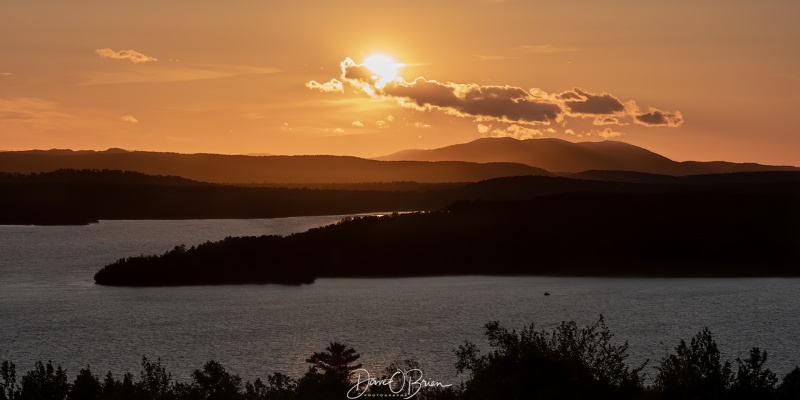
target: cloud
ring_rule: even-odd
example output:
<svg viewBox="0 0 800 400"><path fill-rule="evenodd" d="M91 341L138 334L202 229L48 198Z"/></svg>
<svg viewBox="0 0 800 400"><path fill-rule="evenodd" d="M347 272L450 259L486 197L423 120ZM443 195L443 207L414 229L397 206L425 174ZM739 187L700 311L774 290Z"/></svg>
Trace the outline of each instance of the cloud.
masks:
<svg viewBox="0 0 800 400"><path fill-rule="evenodd" d="M415 122L411 124L408 124L406 125L414 128L420 128L424 129L431 128L432 126L432 125L419 122Z"/></svg>
<svg viewBox="0 0 800 400"><path fill-rule="evenodd" d="M526 89L514 86L484 85L468 83L441 82L420 77L408 82L402 76L388 82L378 82L377 77L366 68L347 57L340 65L341 69L340 76L323 84L313 81L306 82L306 87L326 92L344 92L346 86L373 99L394 101L402 107L425 111L439 111L449 115L470 118L479 123L503 123L509 126L498 133L514 137L529 137L543 135L542 130L530 130L529 126L546 126L555 123L565 126L568 118L594 118L594 125L629 125L629 121L646 126L680 126L683 122L680 112L668 113L651 108L649 113L641 114L633 100L624 101L609 93L593 93L577 88L560 93L548 93L538 88ZM573 50L548 46L526 46L530 52L552 52Z"/></svg>
<svg viewBox="0 0 800 400"><path fill-rule="evenodd" d="M386 120L380 120L376 121L376 125L380 128L389 128L390 124L396 119L391 115L387 115L385 119Z"/></svg>
<svg viewBox="0 0 800 400"><path fill-rule="evenodd" d="M37 119L30 114L31 113L18 111L0 110L0 121L5 121L16 120L20 121Z"/></svg>
<svg viewBox="0 0 800 400"><path fill-rule="evenodd" d="M525 46L520 46L520 50L525 53L535 53L540 54L555 53L574 52L579 50L578 48L566 46L542 45L523 45Z"/></svg>
<svg viewBox="0 0 800 400"><path fill-rule="evenodd" d="M6 99L0 98L0 132L16 132L21 135L27 129L36 129L37 131L53 129L58 129L74 125L75 121L74 117L64 112L59 104L51 101L37 98L12 98Z"/></svg>
<svg viewBox="0 0 800 400"><path fill-rule="evenodd" d="M556 95L558 99L563 100L566 107L570 115L580 117L599 115L616 115L624 112L626 108L624 104L616 97L607 93L597 94L588 93L578 88L576 88L571 91L566 92Z"/></svg>
<svg viewBox="0 0 800 400"><path fill-rule="evenodd" d="M120 120L123 122L135 124L139 122L138 119L130 115L125 115L120 118Z"/></svg>
<svg viewBox="0 0 800 400"><path fill-rule="evenodd" d="M345 130L341 128L338 128L334 129L334 132L337 133L344 133L345 131Z"/></svg>
<svg viewBox="0 0 800 400"><path fill-rule="evenodd" d="M518 125L511 125L505 129L505 133L509 136L519 139L528 139L536 137L541 137L545 134L540 130Z"/></svg>
<svg viewBox="0 0 800 400"><path fill-rule="evenodd" d="M556 97L558 100L567 101L582 101L586 99L587 98L581 95L576 91L574 89L573 91L569 91L558 94Z"/></svg>
<svg viewBox="0 0 800 400"><path fill-rule="evenodd" d="M514 59L518 57L499 55L475 55L474 58L475 61L492 61L505 60Z"/></svg>
<svg viewBox="0 0 800 400"><path fill-rule="evenodd" d="M342 92L344 91L342 82L334 78L327 82L323 83L319 83L313 80L305 84L307 88L319 90L323 92Z"/></svg>
<svg viewBox="0 0 800 400"><path fill-rule="evenodd" d="M455 116L483 118L490 120L531 124L549 124L560 119L562 112L561 107L534 96L523 88L508 86L482 86L475 84L442 83L418 77L414 82L394 81L388 83L378 92L389 97L401 100L401 104L420 110L436 109Z"/></svg>
<svg viewBox="0 0 800 400"><path fill-rule="evenodd" d="M364 124L362 122L358 121L353 121L351 124L352 126L357 127L363 128L364 126Z"/></svg>
<svg viewBox="0 0 800 400"><path fill-rule="evenodd" d="M619 117L598 115L594 118L593 125L628 125L628 123L621 122Z"/></svg>
<svg viewBox="0 0 800 400"><path fill-rule="evenodd" d="M593 131L588 133L587 136L596 136L600 137L604 139L609 139L617 137L624 135L624 133L615 131L610 128L605 128L604 130L600 131Z"/></svg>
<svg viewBox="0 0 800 400"><path fill-rule="evenodd" d="M479 132L485 137L509 137L521 140L531 139L544 136L544 132L540 130L524 126L513 124L502 128L498 128L491 130L491 126L479 124L478 127Z"/></svg>
<svg viewBox="0 0 800 400"><path fill-rule="evenodd" d="M54 111L59 107L56 103L42 99L32 98L14 98L12 99L0 99L0 121L33 121L51 119L54 117L64 117L67 115Z"/></svg>
<svg viewBox="0 0 800 400"><path fill-rule="evenodd" d="M0 76L10 76L14 74L10 72L0 72Z"/></svg>
<svg viewBox="0 0 800 400"><path fill-rule="evenodd" d="M110 48L104 48L100 49L96 49L96 53L102 58L118 59L122 60L126 59L133 63L137 63L154 62L158 60L153 57L145 55L134 50L127 50L115 51Z"/></svg>
<svg viewBox="0 0 800 400"><path fill-rule="evenodd" d="M677 127L681 126L684 122L682 114L679 111L674 113L660 111L654 108L650 107L648 113L645 113L636 115L634 121L638 124L648 126L658 126Z"/></svg>
<svg viewBox="0 0 800 400"><path fill-rule="evenodd" d="M83 85L99 85L149 82L177 82L221 79L239 76L269 74L279 72L277 68L229 65L191 65L172 63L166 63L143 69L132 67L123 70L96 72L89 76Z"/></svg>
<svg viewBox="0 0 800 400"><path fill-rule="evenodd" d="M249 119L266 119L270 114L263 112L249 112L244 114L245 117Z"/></svg>

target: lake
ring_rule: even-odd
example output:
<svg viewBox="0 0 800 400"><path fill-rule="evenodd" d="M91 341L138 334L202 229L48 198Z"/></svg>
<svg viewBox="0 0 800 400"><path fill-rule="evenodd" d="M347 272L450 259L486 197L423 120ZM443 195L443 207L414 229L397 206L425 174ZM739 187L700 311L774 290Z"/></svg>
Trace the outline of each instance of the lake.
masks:
<svg viewBox="0 0 800 400"><path fill-rule="evenodd" d="M344 341L361 353L364 367L380 373L390 362L410 358L418 361L427 377L448 383L456 383L454 349L465 340L476 342L485 352L489 347L483 337L483 324L497 319L506 327L519 329L532 323L537 327L551 329L563 320L575 320L581 325L591 324L602 314L618 342L629 340L632 367L650 358L650 365L675 348L680 338L688 340L705 326L710 327L726 359L745 355L753 345L769 351L768 366L781 377L800 362L800 279L767 278L705 279L512 277L485 277L479 276L389 279L318 279L315 284L296 287L272 285L212 286L165 288L130 288L94 286L93 275L101 267L121 257L160 253L180 244L193 245L230 236L295 233L341 220L341 216L309 217L253 220L105 221L85 226L0 226L0 359L16 362L20 376L38 360L50 360L65 367L72 381L80 368L89 364L96 374L132 372L138 378L140 357L159 358L176 379L188 380L191 372L213 358L248 381L278 371L297 378L307 370L306 358L334 340Z"/></svg>

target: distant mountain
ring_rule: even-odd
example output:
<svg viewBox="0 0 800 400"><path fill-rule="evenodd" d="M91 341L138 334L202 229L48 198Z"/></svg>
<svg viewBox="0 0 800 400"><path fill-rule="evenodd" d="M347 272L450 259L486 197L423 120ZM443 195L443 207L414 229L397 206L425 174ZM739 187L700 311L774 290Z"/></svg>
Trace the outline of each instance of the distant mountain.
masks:
<svg viewBox="0 0 800 400"><path fill-rule="evenodd" d="M763 172L684 176L680 177L625 172L611 175L611 179L581 179L546 176L521 176L497 178L474 183L407 183L342 184L271 187L202 183L178 177L144 175L138 172L107 170L59 170L54 172L32 174L0 173L0 224L88 224L99 220L135 219L266 218L312 215L329 215L397 211L437 210L454 203L473 200L492 201L525 200L553 195L602 193L613 194L652 195L671 193L691 193L733 196L778 196L800 198L800 172Z"/></svg>
<svg viewBox="0 0 800 400"><path fill-rule="evenodd" d="M574 143L554 138L521 140L510 138L484 138L463 144L459 144L431 150L407 150L381 157L375 159L390 161L406 160L413 161L459 161L483 163L498 162L507 162L524 164L556 173L575 173L592 170L600 170L627 171L675 176L740 172L775 171L800 171L800 168L784 166L768 166L751 163L707 162L677 162L645 149L627 143L612 141Z"/></svg>
<svg viewBox="0 0 800 400"><path fill-rule="evenodd" d="M713 173L693 175L677 176L628 171L610 171L590 170L578 173L566 175L564 177L577 180L653 184L718 185L766 184L779 183L800 183L800 170L786 170L745 172Z"/></svg>
<svg viewBox="0 0 800 400"><path fill-rule="evenodd" d="M10 173L0 172L0 185L9 183L40 184L81 185L138 185L161 186L190 186L207 185L203 183L176 176L155 176L133 171L105 170L88 170L60 169L54 171L28 174Z"/></svg>
<svg viewBox="0 0 800 400"><path fill-rule="evenodd" d="M0 172L25 173L38 173L64 169L114 170L135 171L152 175L177 176L202 182L236 184L342 184L347 183L412 181L424 183L457 182L473 182L507 176L539 175L548 176L552 174L544 170L526 165L505 162L484 164L455 161L440 162L398 161L391 162L339 156L260 156L201 154L187 154L129 151L113 149L108 151L68 151L64 150L0 152Z"/></svg>

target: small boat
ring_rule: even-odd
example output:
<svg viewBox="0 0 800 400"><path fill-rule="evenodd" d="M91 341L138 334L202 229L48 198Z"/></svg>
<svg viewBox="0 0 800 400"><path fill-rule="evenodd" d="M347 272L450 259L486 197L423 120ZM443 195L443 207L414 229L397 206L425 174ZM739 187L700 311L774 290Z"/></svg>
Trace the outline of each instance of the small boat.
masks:
<svg viewBox="0 0 800 400"><path fill-rule="evenodd" d="M545 297L546 296L550 296L550 293L548 292L544 292Z"/></svg>

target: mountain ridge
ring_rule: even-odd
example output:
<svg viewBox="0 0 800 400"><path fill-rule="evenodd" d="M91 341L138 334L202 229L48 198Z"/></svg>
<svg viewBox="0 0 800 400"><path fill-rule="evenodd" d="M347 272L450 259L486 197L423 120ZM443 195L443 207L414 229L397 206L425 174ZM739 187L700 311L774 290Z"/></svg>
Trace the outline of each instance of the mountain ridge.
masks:
<svg viewBox="0 0 800 400"><path fill-rule="evenodd" d="M800 171L799 167L762 165L754 163L736 163L721 161L704 162L692 161L677 162L649 150L623 142L613 141L575 143L553 138L521 140L510 138L482 138L470 142L428 150L405 150L385 156L369 159L351 156L309 155L286 156L276 155L231 155L204 153L188 154L163 152L131 151L115 148L103 151L58 149L0 152L0 172L27 174L49 172L61 169L115 170L134 171L152 175L176 176L207 183L273 185L346 184L380 182L412 182L427 183L474 182L508 176L572 176L579 174L588 179L621 179L636 182L665 182L663 177L640 175L645 174L676 177L694 175L776 171ZM621 171L630 172L624 178Z"/></svg>
<svg viewBox="0 0 800 400"><path fill-rule="evenodd" d="M135 171L152 175L178 176L202 182L232 184L302 184L335 183L390 182L412 181L426 183L457 182L473 182L505 176L535 175L552 176L548 171L521 164L503 162L483 164L457 161L436 162L398 161L378 161L349 156L309 155L305 156L254 156L211 154L188 154L115 150L107 151L82 151L68 152L63 150L0 152L0 171L25 174L49 172L61 169L90 170L114 170Z"/></svg>
<svg viewBox="0 0 800 400"><path fill-rule="evenodd" d="M694 161L678 162L646 149L620 141L582 142L574 143L559 139L551 138L519 140L511 138L481 138L471 142L427 150L406 150L375 158L376 160L391 161L405 160L416 161L442 161L493 162L501 161L518 163L543 169L556 174L573 174L593 170L626 171L665 175L678 176L718 173L772 171L800 171L800 168L791 166L774 166L751 163L737 163L721 161L704 162Z"/></svg>

